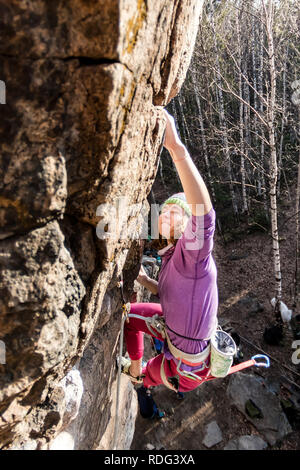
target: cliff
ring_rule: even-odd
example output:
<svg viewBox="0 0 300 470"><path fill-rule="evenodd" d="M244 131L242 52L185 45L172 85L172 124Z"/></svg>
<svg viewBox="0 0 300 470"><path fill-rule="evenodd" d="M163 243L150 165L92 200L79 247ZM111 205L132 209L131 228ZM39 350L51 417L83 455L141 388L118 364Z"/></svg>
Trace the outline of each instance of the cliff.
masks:
<svg viewBox="0 0 300 470"><path fill-rule="evenodd" d="M0 78L6 85L6 104L1 105L0 134L1 149L0 180L0 335L2 351L0 363L0 447L4 449L47 449L57 435L65 431L71 449L110 449L113 420L116 376L115 359L117 354L122 300L116 283L123 271L125 296L129 299L139 268L142 251L139 239L142 227L141 211L148 208L147 198L156 174L164 127L162 113L156 106L164 106L179 92L190 62L202 7L201 0L148 1L144 0L38 1L13 0L0 2ZM122 380L122 415L118 448L129 448L137 408L135 394L130 382ZM136 211L122 211L118 205L123 200Z"/></svg>

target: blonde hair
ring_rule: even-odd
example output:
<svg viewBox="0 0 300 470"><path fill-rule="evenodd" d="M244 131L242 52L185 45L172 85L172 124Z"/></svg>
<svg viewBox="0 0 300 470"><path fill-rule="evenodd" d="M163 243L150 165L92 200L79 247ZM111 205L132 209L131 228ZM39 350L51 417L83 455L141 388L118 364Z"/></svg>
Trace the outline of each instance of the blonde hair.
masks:
<svg viewBox="0 0 300 470"><path fill-rule="evenodd" d="M174 233L174 237L170 237L170 240L172 244L176 246L178 240L183 233L187 225L188 221L190 218L190 216L186 213L184 213L180 227L177 228L176 233Z"/></svg>

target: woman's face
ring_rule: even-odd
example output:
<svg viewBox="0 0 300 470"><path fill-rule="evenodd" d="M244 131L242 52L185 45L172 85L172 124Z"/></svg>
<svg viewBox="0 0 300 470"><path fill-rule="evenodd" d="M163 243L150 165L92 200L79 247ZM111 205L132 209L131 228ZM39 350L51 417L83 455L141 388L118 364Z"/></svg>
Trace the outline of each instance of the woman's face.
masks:
<svg viewBox="0 0 300 470"><path fill-rule="evenodd" d="M166 204L163 208L158 220L158 226L159 232L163 238L169 239L171 238L179 238L182 233L183 229L184 219L185 214L184 209L176 204Z"/></svg>

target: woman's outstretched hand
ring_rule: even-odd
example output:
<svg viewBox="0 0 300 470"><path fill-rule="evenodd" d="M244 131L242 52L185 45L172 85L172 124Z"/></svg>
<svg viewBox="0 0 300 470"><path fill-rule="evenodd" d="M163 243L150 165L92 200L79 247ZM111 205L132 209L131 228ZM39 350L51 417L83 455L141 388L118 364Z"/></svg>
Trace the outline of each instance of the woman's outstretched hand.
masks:
<svg viewBox="0 0 300 470"><path fill-rule="evenodd" d="M164 108L163 112L166 120L166 130L165 134L164 147L169 151L173 149L177 146L183 145L178 135L174 119Z"/></svg>

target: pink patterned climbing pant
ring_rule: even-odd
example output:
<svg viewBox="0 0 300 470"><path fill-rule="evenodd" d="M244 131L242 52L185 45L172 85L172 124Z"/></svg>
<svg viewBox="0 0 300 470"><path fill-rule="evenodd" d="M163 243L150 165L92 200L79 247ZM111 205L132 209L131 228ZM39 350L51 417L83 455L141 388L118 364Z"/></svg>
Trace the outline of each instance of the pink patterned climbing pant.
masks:
<svg viewBox="0 0 300 470"><path fill-rule="evenodd" d="M162 341L165 341L158 331L156 336L148 329L147 324L144 320L135 318L130 318L129 323L125 322L124 334L128 353L131 360L137 360L143 357L144 349L144 332ZM148 361L142 372L145 376L143 384L146 388L163 384L160 372L162 360L163 360L164 354L162 353ZM195 380L179 375L178 374L176 362L173 360L164 360L164 367L166 378L178 376L179 378L179 391L184 392L191 391L201 384ZM157 314L163 315L160 303L131 303L131 308L130 313L140 315L146 317L150 317ZM208 371L207 367L195 374L201 378L206 375Z"/></svg>

